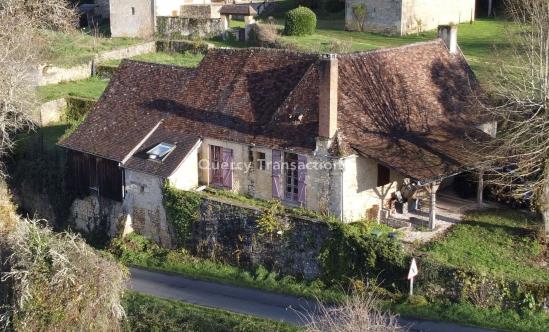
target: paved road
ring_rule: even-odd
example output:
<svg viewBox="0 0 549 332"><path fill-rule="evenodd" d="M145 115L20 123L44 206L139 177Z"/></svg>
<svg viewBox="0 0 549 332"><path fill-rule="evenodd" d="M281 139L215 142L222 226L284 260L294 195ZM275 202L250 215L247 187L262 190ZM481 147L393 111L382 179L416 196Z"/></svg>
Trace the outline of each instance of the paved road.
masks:
<svg viewBox="0 0 549 332"><path fill-rule="evenodd" d="M190 279L171 274L149 271L130 267L131 277L129 288L135 291L164 298L179 300L184 302L246 314L292 323L302 324L303 315L307 312L313 312L316 307L314 302L292 296L277 294L256 289L239 287ZM412 331L438 332L487 332L491 330L433 321L400 319L403 325L410 326Z"/></svg>

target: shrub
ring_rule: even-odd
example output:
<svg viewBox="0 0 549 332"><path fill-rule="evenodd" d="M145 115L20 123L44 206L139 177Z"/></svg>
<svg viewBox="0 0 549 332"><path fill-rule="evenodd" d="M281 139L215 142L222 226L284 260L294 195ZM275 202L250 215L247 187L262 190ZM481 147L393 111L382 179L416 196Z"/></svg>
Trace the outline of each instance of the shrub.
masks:
<svg viewBox="0 0 549 332"><path fill-rule="evenodd" d="M371 228L362 223L351 224L331 223L331 235L322 249L319 257L322 268L323 279L328 283L341 282L346 283L352 279L361 278L378 279L383 283L390 283L402 279L405 273L404 262L405 255L400 242L385 235L378 236L371 233Z"/></svg>
<svg viewBox="0 0 549 332"><path fill-rule="evenodd" d="M294 35L299 36L306 35L310 35L314 33L316 29L316 25L317 21L316 16L314 12L308 8L304 7L298 7L298 8L288 11L286 15L285 26L284 34L289 35Z"/></svg>
<svg viewBox="0 0 549 332"><path fill-rule="evenodd" d="M259 24L255 24L250 32L250 36L248 41L252 46L269 47L276 48L280 44L278 40L278 32L276 26L273 24L261 24L257 23Z"/></svg>
<svg viewBox="0 0 549 332"><path fill-rule="evenodd" d="M373 289L367 289L363 291L355 291L349 296L344 301L341 305L335 306L327 306L323 304L319 304L319 308L305 316L306 332L340 331L357 332L365 332L372 331L381 332L386 331L388 332L407 331L407 329L400 326L396 315L391 314L381 310Z"/></svg>
<svg viewBox="0 0 549 332"><path fill-rule="evenodd" d="M125 315L120 301L125 288L126 274L114 260L96 251L87 245L79 236L67 233L55 233L50 229L41 227L34 221L18 220L9 235L0 239L0 258L8 257L7 260L2 259L3 266L0 266L2 274L0 305L0 330L31 331L76 331L91 330L104 331L119 330L121 322Z"/></svg>
<svg viewBox="0 0 549 332"><path fill-rule="evenodd" d="M199 221L199 207L202 201L202 197L198 194L193 192L178 190L169 186L169 184L165 184L163 198L164 196L164 203L169 221L170 221L174 228L178 248L179 247L188 247L192 237L192 223Z"/></svg>

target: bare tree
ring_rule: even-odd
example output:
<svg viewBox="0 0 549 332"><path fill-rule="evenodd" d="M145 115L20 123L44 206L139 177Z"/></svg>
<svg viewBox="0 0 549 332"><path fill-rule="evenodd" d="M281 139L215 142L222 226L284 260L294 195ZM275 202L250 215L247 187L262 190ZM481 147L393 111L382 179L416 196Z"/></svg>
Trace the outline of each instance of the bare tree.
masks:
<svg viewBox="0 0 549 332"><path fill-rule="evenodd" d="M508 38L512 46L512 56L507 56L505 61L500 64L493 83L495 95L498 107L486 107L496 118L500 127L497 139L482 153L489 156L486 166L495 177L495 182L502 188L508 189L515 195L523 196L532 194L536 206L541 213L545 224L545 234L549 237L549 2L545 0L506 0L506 5L515 24L508 28Z"/></svg>
<svg viewBox="0 0 549 332"><path fill-rule="evenodd" d="M40 35L39 30L44 29L56 29L67 30L74 26L77 17L75 12L65 0L1 0L0 5L0 139L0 160L6 156L14 147L13 135L18 131L32 126L30 119L31 112L36 105L30 72L31 68L38 63L42 54ZM4 176L3 165L0 161L0 176Z"/></svg>
<svg viewBox="0 0 549 332"><path fill-rule="evenodd" d="M354 5L352 8L352 13L355 20L356 25L359 31L364 32L367 17L368 13L365 4L361 3L362 4Z"/></svg>
<svg viewBox="0 0 549 332"><path fill-rule="evenodd" d="M398 323L397 316L380 310L378 300L372 287L367 287L367 289L359 290L355 289L351 295L347 297L341 305L335 306L327 305L320 303L317 309L303 317L306 324L306 331L311 332L368 332L372 331L381 332L396 332L405 331L409 330Z"/></svg>

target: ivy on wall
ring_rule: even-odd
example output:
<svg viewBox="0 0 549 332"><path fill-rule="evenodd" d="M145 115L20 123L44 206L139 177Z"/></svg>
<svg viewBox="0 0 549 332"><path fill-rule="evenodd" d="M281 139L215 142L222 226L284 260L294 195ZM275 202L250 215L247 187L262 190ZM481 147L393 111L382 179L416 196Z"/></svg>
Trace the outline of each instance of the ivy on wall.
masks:
<svg viewBox="0 0 549 332"><path fill-rule="evenodd" d="M377 283L391 283L403 278L405 267L405 254L400 241L389 237L385 234L376 232L364 222L345 224L339 222L331 224L330 236L324 245L319 256L323 280L329 284L340 283L345 284L355 279L377 279Z"/></svg>
<svg viewBox="0 0 549 332"><path fill-rule="evenodd" d="M195 192L178 190L172 187L166 182L163 188L163 194L164 204L168 219L173 226L177 244L178 247L189 247L192 236L192 224L199 221L200 217L199 212L199 208L203 199L201 195Z"/></svg>

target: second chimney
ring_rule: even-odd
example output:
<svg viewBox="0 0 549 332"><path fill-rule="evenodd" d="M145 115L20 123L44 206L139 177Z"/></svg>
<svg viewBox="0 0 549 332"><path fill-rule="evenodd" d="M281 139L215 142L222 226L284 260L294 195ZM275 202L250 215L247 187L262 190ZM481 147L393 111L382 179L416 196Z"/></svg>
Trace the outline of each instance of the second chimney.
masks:
<svg viewBox="0 0 549 332"><path fill-rule="evenodd" d="M450 54L456 54L458 51L458 41L457 43L458 27L455 25L440 25L438 28L438 37L442 39L448 47Z"/></svg>
<svg viewBox="0 0 549 332"><path fill-rule="evenodd" d="M319 88L319 136L325 138L333 138L337 130L337 119L338 97L338 62L337 55L333 54L329 54L327 55L323 55L320 64L319 79L320 77Z"/></svg>

